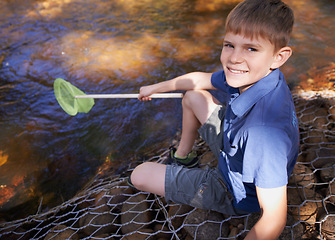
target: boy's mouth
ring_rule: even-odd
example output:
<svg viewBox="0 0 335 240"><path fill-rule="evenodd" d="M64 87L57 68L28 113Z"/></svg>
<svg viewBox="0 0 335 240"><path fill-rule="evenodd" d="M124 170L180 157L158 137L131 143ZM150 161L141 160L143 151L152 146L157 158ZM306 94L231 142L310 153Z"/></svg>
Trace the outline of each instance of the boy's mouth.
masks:
<svg viewBox="0 0 335 240"><path fill-rule="evenodd" d="M243 74L248 72L249 71L242 70L234 69L227 67L228 70L234 74Z"/></svg>

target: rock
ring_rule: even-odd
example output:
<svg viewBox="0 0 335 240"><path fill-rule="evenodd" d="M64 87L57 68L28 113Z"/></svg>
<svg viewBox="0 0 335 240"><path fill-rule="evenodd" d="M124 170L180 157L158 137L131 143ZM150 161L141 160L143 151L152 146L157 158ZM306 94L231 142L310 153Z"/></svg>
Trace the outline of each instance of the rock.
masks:
<svg viewBox="0 0 335 240"><path fill-rule="evenodd" d="M62 240L66 239L75 240L79 240L79 236L71 229L64 225L60 225L56 226L50 230L44 239L45 240L53 239L54 240Z"/></svg>
<svg viewBox="0 0 335 240"><path fill-rule="evenodd" d="M298 118L300 118L300 114L301 116L300 112L304 110L306 105L306 100L302 98L296 98L294 101L296 113Z"/></svg>
<svg viewBox="0 0 335 240"><path fill-rule="evenodd" d="M323 131L312 129L313 130L309 131L303 139L304 143L307 144L321 144L319 143L327 142L327 140Z"/></svg>
<svg viewBox="0 0 335 240"><path fill-rule="evenodd" d="M317 215L319 210L321 210L323 205L322 202L322 196L318 195L315 200L306 200L301 206L295 207L288 207L288 212L298 221L304 221L309 224L314 225L316 221Z"/></svg>
<svg viewBox="0 0 335 240"><path fill-rule="evenodd" d="M313 100L307 101L307 104L306 104L304 109L299 111L300 112L299 117L301 124L307 124L312 126L317 129L321 129L322 130L327 129L328 122L328 118L329 104L327 100L319 98Z"/></svg>
<svg viewBox="0 0 335 240"><path fill-rule="evenodd" d="M12 240L16 239L25 240L31 240L35 234L31 233L31 231L27 231L27 230L21 227L17 228L17 226L15 226L8 228L6 226L6 232L2 231L3 230L2 227L4 226L1 226L0 231L1 236L0 239L3 240ZM58 236L57 236L54 238L51 239L55 239L59 240ZM57 233L53 234L56 235ZM73 238L76 239L78 238Z"/></svg>
<svg viewBox="0 0 335 240"><path fill-rule="evenodd" d="M288 213L287 215L287 219L286 226L288 226L284 229L290 230L288 234L288 236L291 236L293 232L293 238L280 238L283 240L289 239L293 239L297 240L300 239L304 232L304 228L305 229L303 224L299 222L299 224L297 221L293 216Z"/></svg>
<svg viewBox="0 0 335 240"><path fill-rule="evenodd" d="M85 214L80 218L79 223L80 227L83 228L84 233L90 236L94 233L94 236L104 234L109 234L114 233L117 231L118 227L115 225L117 220L117 215L113 215L110 211L106 211L106 206L102 206L101 208L95 209Z"/></svg>
<svg viewBox="0 0 335 240"><path fill-rule="evenodd" d="M154 234L153 236L154 232L152 229L145 229L145 228L138 231L139 232L134 232L129 235L124 236L120 239L123 240L151 240L155 239Z"/></svg>
<svg viewBox="0 0 335 240"><path fill-rule="evenodd" d="M291 214L287 213L287 217L286 226L289 227L295 226L299 221L296 220Z"/></svg>
<svg viewBox="0 0 335 240"><path fill-rule="evenodd" d="M306 200L314 200L319 199L319 196L321 196L317 194L314 189L297 187L288 187L287 190L287 199L288 205L299 205Z"/></svg>
<svg viewBox="0 0 335 240"><path fill-rule="evenodd" d="M182 225L187 214L193 210L194 208L190 206L186 205L180 205L176 204L174 205L170 205L168 213L168 216L171 220L172 226L173 226L175 230L179 229Z"/></svg>
<svg viewBox="0 0 335 240"><path fill-rule="evenodd" d="M300 186L309 188L313 188L316 181L315 177L311 169L306 166L302 164L296 164L293 170L291 177L290 176L288 185L291 186Z"/></svg>
<svg viewBox="0 0 335 240"><path fill-rule="evenodd" d="M129 198L123 205L121 215L121 221L122 225L121 229L124 235L135 231L147 225L151 222L151 215L149 209L149 205L147 201L146 202L147 196L148 195L141 194L137 194L139 195L134 195Z"/></svg>
<svg viewBox="0 0 335 240"><path fill-rule="evenodd" d="M297 161L295 162L299 163L311 163L309 162L308 162L307 155L307 153L305 152L300 152L300 153L297 158Z"/></svg>
<svg viewBox="0 0 335 240"><path fill-rule="evenodd" d="M238 227L239 229L243 228L242 229L244 228L244 224L246 220L246 218L244 215L243 217L241 216L239 217L233 217L229 219L229 224L233 227ZM225 218L227 218L231 217L231 215L226 215Z"/></svg>
<svg viewBox="0 0 335 240"><path fill-rule="evenodd" d="M329 239L335 240L335 216L331 216L331 215L324 219L321 224L321 233Z"/></svg>
<svg viewBox="0 0 335 240"><path fill-rule="evenodd" d="M291 239L298 240L302 239L301 236L303 235L304 231L304 226L300 223L299 223L293 227L285 227L283 231L279 237L278 240L284 240Z"/></svg>
<svg viewBox="0 0 335 240"><path fill-rule="evenodd" d="M95 199L95 206L105 205L109 207L110 210L111 208L113 212L119 212L121 211L123 202L127 200L132 193L132 189L126 186L117 186L115 187L114 187L108 191L102 191L98 194L97 195Z"/></svg>
<svg viewBox="0 0 335 240"><path fill-rule="evenodd" d="M261 215L259 214L261 213L252 213L248 216L247 225L246 229L251 230L251 229L256 223L259 219Z"/></svg>
<svg viewBox="0 0 335 240"><path fill-rule="evenodd" d="M242 224L238 224L237 228L241 231L242 230L244 230L244 224L240 223Z"/></svg>
<svg viewBox="0 0 335 240"><path fill-rule="evenodd" d="M328 111L329 111L330 116L330 120L331 118L334 122L335 120L335 106L334 105L330 107Z"/></svg>
<svg viewBox="0 0 335 240"><path fill-rule="evenodd" d="M87 210L85 209L94 207L94 203L95 195L91 194L93 195L81 196L82 200L78 201L78 205L77 203L78 208L82 210Z"/></svg>
<svg viewBox="0 0 335 240"><path fill-rule="evenodd" d="M187 234L184 240L194 240L194 239L191 235ZM177 237L181 238L183 236L181 235Z"/></svg>
<svg viewBox="0 0 335 240"><path fill-rule="evenodd" d="M314 113L315 109L316 108L311 107L304 109L302 112L302 116L300 117L300 121L306 124L311 124L313 121L315 117Z"/></svg>
<svg viewBox="0 0 335 240"><path fill-rule="evenodd" d="M239 233L239 229L237 227L233 227L230 231L230 232L228 236L228 238L230 238L234 237Z"/></svg>
<svg viewBox="0 0 335 240"><path fill-rule="evenodd" d="M133 193L133 191L128 185L126 186L121 185L119 186L118 186L109 190L108 193L108 194L112 196L112 197L109 201L110 204L115 204L123 202Z"/></svg>
<svg viewBox="0 0 335 240"><path fill-rule="evenodd" d="M334 145L325 145L327 146L323 146L316 150L316 154L318 157L312 164L312 166L316 169L322 168L325 165L329 163L335 164L335 157L334 159L335 153L335 148L332 146Z"/></svg>
<svg viewBox="0 0 335 240"><path fill-rule="evenodd" d="M166 225L160 224L155 224L154 229L155 234L156 238L161 239L171 239L172 235L171 231L169 229Z"/></svg>
<svg viewBox="0 0 335 240"><path fill-rule="evenodd" d="M185 218L184 228L194 239L201 240L216 239L220 237L227 237L229 233L229 225L227 222L223 222L224 218L223 215L217 212L209 211L207 210L197 209L190 214Z"/></svg>
<svg viewBox="0 0 335 240"><path fill-rule="evenodd" d="M100 209L99 211L102 212L107 212L111 209L110 208L107 204L108 200L108 196L106 196L106 192L104 191L102 191L96 195L94 202L94 206Z"/></svg>
<svg viewBox="0 0 335 240"><path fill-rule="evenodd" d="M335 182L334 180L331 184L330 182L329 189L329 195L333 195L329 198L330 202L332 202L335 206Z"/></svg>
<svg viewBox="0 0 335 240"><path fill-rule="evenodd" d="M319 108L321 109L316 109L315 113L314 113L316 117L315 117L313 125L318 129L325 129L327 128L328 120L328 110L324 108Z"/></svg>
<svg viewBox="0 0 335 240"><path fill-rule="evenodd" d="M303 161L301 162L310 163L311 163L315 161L317 157L317 150L315 149L308 149L308 150L304 156L305 156Z"/></svg>
<svg viewBox="0 0 335 240"><path fill-rule="evenodd" d="M299 205L305 200L304 193L302 188L296 188L298 187L293 188L289 187L287 189L287 203L289 206L292 205Z"/></svg>
<svg viewBox="0 0 335 240"><path fill-rule="evenodd" d="M109 236L111 235L107 234L100 234L102 235L98 235L91 238L89 240L105 239L111 240L115 240L115 238L110 238Z"/></svg>
<svg viewBox="0 0 335 240"><path fill-rule="evenodd" d="M331 180L335 178L335 164L331 163L326 163L320 170L320 176L322 183L330 182Z"/></svg>

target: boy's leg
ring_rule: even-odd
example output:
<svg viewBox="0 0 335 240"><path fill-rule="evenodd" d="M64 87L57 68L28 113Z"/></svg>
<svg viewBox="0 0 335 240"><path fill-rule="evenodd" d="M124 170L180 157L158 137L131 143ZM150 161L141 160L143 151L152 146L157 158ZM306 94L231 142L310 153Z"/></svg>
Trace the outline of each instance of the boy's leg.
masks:
<svg viewBox="0 0 335 240"><path fill-rule="evenodd" d="M133 171L131 175L131 181L134 186L139 190L152 193L157 194L161 196L165 196L165 179L166 165L154 162L146 162L142 164L137 166Z"/></svg>
<svg viewBox="0 0 335 240"><path fill-rule="evenodd" d="M217 106L218 102L208 91L204 90L193 90L191 91L187 91L182 101L183 113L182 130L181 139L178 147L176 153L179 157L183 157L187 156L189 152L191 152L194 142L198 135L198 130L200 126L204 124L214 110Z"/></svg>
<svg viewBox="0 0 335 240"><path fill-rule="evenodd" d="M233 198L231 194L230 194L218 169L213 169L187 168L176 164L168 165L152 162L145 162L135 168L131 175L131 181L138 190L149 192L163 196L166 198L167 202L172 202L180 204L184 204L203 209L213 210L216 211L231 215L242 214L246 213L235 209L232 202Z"/></svg>
<svg viewBox="0 0 335 240"><path fill-rule="evenodd" d="M208 91L200 90L193 90L186 93L183 99L183 126L181 140L178 149L181 153L179 156L186 156L192 149L195 140L198 135L198 128L205 123L214 110L215 110L219 103ZM136 188L140 190L157 194L165 197L165 185L166 165L153 162L146 162L136 167L131 175L131 182ZM181 154L183 151L186 154Z"/></svg>

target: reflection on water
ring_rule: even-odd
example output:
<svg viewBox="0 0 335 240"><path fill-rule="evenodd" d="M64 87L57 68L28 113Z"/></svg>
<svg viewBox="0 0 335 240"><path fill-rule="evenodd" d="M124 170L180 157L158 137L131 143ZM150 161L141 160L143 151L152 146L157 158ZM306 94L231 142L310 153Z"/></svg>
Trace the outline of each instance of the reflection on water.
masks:
<svg viewBox="0 0 335 240"><path fill-rule="evenodd" d="M88 114L80 114L75 117L67 116L57 104L53 95L52 84L56 77L64 78L88 93L124 93L137 92L140 86L165 80L190 71L214 71L220 69L219 57L224 31L223 23L227 14L239 0L164 0L160 1L148 0L97 0L30 0L26 1L13 0L0 2L0 133L0 205L5 219L36 213L39 205L45 210L73 196L95 173L98 167L108 159L127 164L134 155L140 156L153 149L166 148L171 138L180 127L181 113L180 100L155 100L145 103L134 100L97 100L96 104ZM286 0L295 11L296 21L292 42L294 54L283 69L290 86L296 86L310 68L322 67L334 60L335 53L334 40L335 21L333 17L335 3L331 0Z"/></svg>

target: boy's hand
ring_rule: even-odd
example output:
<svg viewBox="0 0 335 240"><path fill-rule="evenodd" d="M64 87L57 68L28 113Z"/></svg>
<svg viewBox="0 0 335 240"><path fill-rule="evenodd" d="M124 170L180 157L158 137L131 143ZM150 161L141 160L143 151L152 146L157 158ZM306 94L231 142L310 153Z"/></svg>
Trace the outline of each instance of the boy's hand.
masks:
<svg viewBox="0 0 335 240"><path fill-rule="evenodd" d="M141 101L150 101L151 99L149 96L155 93L160 93L173 91L178 90L192 90L199 89L197 90L211 89L215 89L211 82L212 73L194 72L193 73L189 73L175 78L167 81L165 81L150 85L141 87L139 92L138 99Z"/></svg>
<svg viewBox="0 0 335 240"><path fill-rule="evenodd" d="M268 189L256 187L256 190L258 199L262 213L261 217L248 234L245 239L250 239L254 240L263 239L269 240L273 239L277 239L283 230L286 224L287 210L287 203L286 184L285 186L276 188L272 188Z"/></svg>
<svg viewBox="0 0 335 240"><path fill-rule="evenodd" d="M151 99L152 98L148 97L154 93L152 85L148 85L150 86L145 86L141 87L139 92L138 99L141 101L150 101Z"/></svg>

